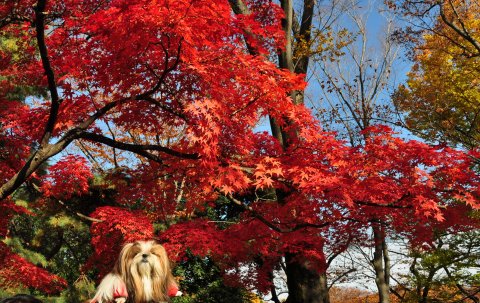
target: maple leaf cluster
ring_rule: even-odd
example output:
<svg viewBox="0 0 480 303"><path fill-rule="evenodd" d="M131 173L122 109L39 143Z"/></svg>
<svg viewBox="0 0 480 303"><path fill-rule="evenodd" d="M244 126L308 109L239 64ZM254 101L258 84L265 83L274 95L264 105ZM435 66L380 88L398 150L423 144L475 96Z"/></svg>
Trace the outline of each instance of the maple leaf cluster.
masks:
<svg viewBox="0 0 480 303"><path fill-rule="evenodd" d="M79 195L79 196L88 192L89 186L88 181L94 177L84 158L76 156L70 155L61 159L53 165L49 167L49 173L42 177L43 181L41 187L41 189L45 197L51 197L68 200L74 195Z"/></svg>
<svg viewBox="0 0 480 303"><path fill-rule="evenodd" d="M31 287L39 290L47 294L57 294L63 290L67 286L67 282L62 278L53 274L46 270L38 267L20 256L11 251L9 247L4 243L0 241L0 262L2 265L2 269L0 269L0 287L16 287L20 286L27 287Z"/></svg>
<svg viewBox="0 0 480 303"><path fill-rule="evenodd" d="M161 236L175 259L184 257L186 246L194 255L209 256L224 267L226 275L236 276L236 280L260 290L269 290L268 273L285 253L302 253L302 258L310 259L311 269L321 271L326 269L324 246L329 245L335 251L343 251L353 240L365 243L366 230L372 223L380 221L392 227L386 233L396 232L407 235L415 245L431 241L434 230L467 230L478 227L478 220L461 221L473 209L478 209L479 179L478 173L471 169L473 164L471 155L442 146L432 146L416 141L404 141L395 137L390 129L383 127L367 129L369 139L363 148L350 148L335 140L328 134L317 133L318 140L298 142L294 150L272 156L257 157L252 172L241 175L244 196L231 188L219 187L219 192L231 197L235 196L242 200L246 211L237 223L226 228L220 228L212 221L198 220L174 225ZM282 204L244 194L249 191L258 193L274 188L281 189L284 196ZM246 269L254 270L250 275L242 275ZM218 184L229 184L227 180ZM248 263L256 266L245 267Z"/></svg>
<svg viewBox="0 0 480 303"><path fill-rule="evenodd" d="M5 115L4 111L8 106L8 104L2 102L0 105L0 116L2 120L0 128L0 153L1 155L0 160L2 169L0 169L0 182L4 183L23 165L23 161L28 155L30 148L28 145L29 137L26 132L22 129L22 131L8 133L4 130L8 128L7 121L10 123L16 119L8 119L13 117ZM21 114L21 111L17 113Z"/></svg>
<svg viewBox="0 0 480 303"><path fill-rule="evenodd" d="M0 287L4 288L21 286L24 287L31 287L42 291L48 294L56 294L63 290L67 284L64 279L44 269L39 267L13 252L4 242L0 242L0 264L2 264L0 271ZM11 199L0 200L0 211L2 215L0 218L0 237L4 238L7 236L10 219L17 214L30 214L28 210L15 204Z"/></svg>
<svg viewBox="0 0 480 303"><path fill-rule="evenodd" d="M154 238L153 225L150 219L141 212L137 211L131 211L121 208L107 206L109 207L98 207L91 217L101 221L93 224L91 228L92 240L91 240L94 251L87 263L84 269L89 269L95 266L99 271L99 277L102 278L111 271L123 245L140 240L148 240Z"/></svg>

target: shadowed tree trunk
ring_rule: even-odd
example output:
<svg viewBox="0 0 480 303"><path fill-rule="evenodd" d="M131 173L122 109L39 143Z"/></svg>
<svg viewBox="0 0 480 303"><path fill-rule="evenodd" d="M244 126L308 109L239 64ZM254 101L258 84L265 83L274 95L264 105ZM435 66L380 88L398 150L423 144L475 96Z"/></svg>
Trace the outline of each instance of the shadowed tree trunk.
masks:
<svg viewBox="0 0 480 303"><path fill-rule="evenodd" d="M330 303L329 296L326 273L320 273L316 267L310 265L308 259L300 254L295 254L287 253L285 257L286 261L286 267L287 283L289 294L286 303ZM284 52L279 54L279 67L284 68L299 74L306 74L308 70L309 59L308 56L302 56L298 62L294 65L293 58L294 49L293 44L294 34L308 43L311 39L311 30L314 12L315 0L304 0L302 17L299 26L295 29L294 23L293 0L281 0L280 2L285 14L282 24L286 37L287 44ZM304 91L292 92L292 101L299 105L304 103ZM284 137L280 140L285 148L288 144L288 138ZM272 130L278 129L277 123L271 123Z"/></svg>
<svg viewBox="0 0 480 303"><path fill-rule="evenodd" d="M329 291L327 275L326 270L320 273L320 285L321 289L320 296L321 301L319 302L326 303L330 303Z"/></svg>
<svg viewBox="0 0 480 303"><path fill-rule="evenodd" d="M318 270L312 269L302 256L291 254L286 254L286 265L287 283L289 294L286 303L330 303L326 275L327 274L318 272Z"/></svg>
<svg viewBox="0 0 480 303"><path fill-rule="evenodd" d="M388 254L385 254L386 248L385 235L381 226L381 222L372 222L373 235L374 239L374 254L372 262L375 272L375 282L377 286L379 295L379 303L390 303L389 296L389 261Z"/></svg>

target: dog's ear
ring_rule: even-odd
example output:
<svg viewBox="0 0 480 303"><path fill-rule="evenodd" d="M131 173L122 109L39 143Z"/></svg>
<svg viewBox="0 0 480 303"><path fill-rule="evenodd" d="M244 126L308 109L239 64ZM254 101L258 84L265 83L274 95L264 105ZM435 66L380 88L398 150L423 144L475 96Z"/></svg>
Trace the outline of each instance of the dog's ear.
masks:
<svg viewBox="0 0 480 303"><path fill-rule="evenodd" d="M124 245L120 253L116 263L114 267L113 272L123 277L128 273L128 261L133 257L129 256L131 255L131 249L134 245L133 243L129 243L125 245Z"/></svg>
<svg viewBox="0 0 480 303"><path fill-rule="evenodd" d="M173 279L171 272L170 262L168 256L164 247L156 242L155 241L151 251L158 258L154 259L157 261L153 269L153 276L152 274L153 283L152 284L153 296L156 300L162 302L166 301L170 302L168 294L168 290L171 285L176 285Z"/></svg>
<svg viewBox="0 0 480 303"><path fill-rule="evenodd" d="M170 266L170 262L166 251L164 247L161 245L157 243L155 243L152 248L152 252L158 257L161 263L162 269L163 272L166 273L170 271L171 270Z"/></svg>

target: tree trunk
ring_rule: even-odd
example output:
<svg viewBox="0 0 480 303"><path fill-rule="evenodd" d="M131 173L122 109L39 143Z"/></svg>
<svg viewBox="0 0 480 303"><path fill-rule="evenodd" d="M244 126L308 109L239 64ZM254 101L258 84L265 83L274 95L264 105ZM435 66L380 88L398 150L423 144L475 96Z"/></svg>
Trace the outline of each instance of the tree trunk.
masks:
<svg viewBox="0 0 480 303"><path fill-rule="evenodd" d="M315 269L309 268L307 259L300 255L286 254L286 265L287 285L289 293L287 303L329 303L327 280L326 274L321 274ZM294 46L294 34L307 43L311 40L311 30L314 12L315 0L303 0L303 11L300 25L297 31L294 33L294 15L293 0L280 0L280 4L284 13L284 17L282 20L282 27L285 34L285 49L278 54L278 66L298 74L307 74L309 62L309 55L304 55L299 61L297 65L293 62ZM270 122L272 134L284 148L288 147L289 139L298 136L295 130L287 134L275 119L270 116ZM250 15L249 8L245 5L244 0L228 0L235 14ZM296 104L303 104L304 100L304 91L291 91L292 102ZM282 195L277 192L278 203L283 204ZM255 50L247 45L249 50L252 55L257 55Z"/></svg>
<svg viewBox="0 0 480 303"><path fill-rule="evenodd" d="M320 273L316 270L309 267L307 262L304 257L288 253L286 256L286 264L287 286L289 291L289 295L286 303L330 303L329 298L326 275Z"/></svg>
<svg viewBox="0 0 480 303"><path fill-rule="evenodd" d="M320 282L321 292L320 296L321 300L320 302L325 303L330 303L329 290L327 282L328 280L326 273L326 271L320 273Z"/></svg>
<svg viewBox="0 0 480 303"><path fill-rule="evenodd" d="M372 226L374 239L374 250L373 265L375 272L375 280L377 287L379 295L379 303L390 303L389 296L389 279L388 275L389 271L384 265L384 261L388 261L388 255L387 257L383 254L386 249L385 235L381 227L381 223L377 222L373 222Z"/></svg>
<svg viewBox="0 0 480 303"><path fill-rule="evenodd" d="M40 149L32 154L26 162L21 170L20 170L9 180L5 183L0 186L0 201L6 198L10 195L17 189L46 161L50 158L59 153L73 140L67 139L65 140L61 140L55 144L40 148Z"/></svg>
<svg viewBox="0 0 480 303"><path fill-rule="evenodd" d="M388 249L385 239L385 237L383 236L382 244L382 248L384 264L385 279L387 286L390 286L390 271L391 265L389 256ZM382 235L384 235L384 232L383 227L382 230Z"/></svg>

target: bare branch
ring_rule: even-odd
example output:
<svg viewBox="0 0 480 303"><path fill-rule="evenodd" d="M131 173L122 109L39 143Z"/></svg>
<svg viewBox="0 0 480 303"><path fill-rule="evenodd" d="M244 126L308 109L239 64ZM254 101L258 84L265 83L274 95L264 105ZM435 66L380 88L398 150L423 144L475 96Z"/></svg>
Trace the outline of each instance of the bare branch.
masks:
<svg viewBox="0 0 480 303"><path fill-rule="evenodd" d="M345 277L349 274L357 271L357 269L353 268L352 268L347 271L344 272L331 281L330 286L328 286L329 291L332 288L336 282L340 280L344 277Z"/></svg>

